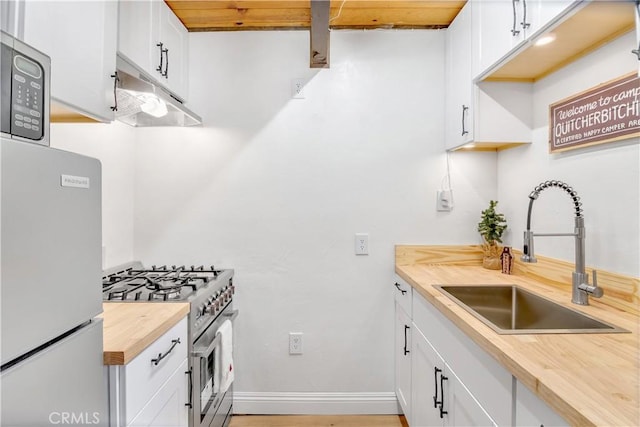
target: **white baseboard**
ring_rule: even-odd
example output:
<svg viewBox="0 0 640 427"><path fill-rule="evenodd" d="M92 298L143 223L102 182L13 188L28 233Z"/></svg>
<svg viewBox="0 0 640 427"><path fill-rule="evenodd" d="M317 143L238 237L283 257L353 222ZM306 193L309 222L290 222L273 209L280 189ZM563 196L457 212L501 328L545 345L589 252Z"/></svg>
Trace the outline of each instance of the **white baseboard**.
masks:
<svg viewBox="0 0 640 427"><path fill-rule="evenodd" d="M364 414L383 415L400 413L399 406L394 392L362 393L298 393L276 392L234 392L233 403L233 413L238 414L284 414L337 415Z"/></svg>

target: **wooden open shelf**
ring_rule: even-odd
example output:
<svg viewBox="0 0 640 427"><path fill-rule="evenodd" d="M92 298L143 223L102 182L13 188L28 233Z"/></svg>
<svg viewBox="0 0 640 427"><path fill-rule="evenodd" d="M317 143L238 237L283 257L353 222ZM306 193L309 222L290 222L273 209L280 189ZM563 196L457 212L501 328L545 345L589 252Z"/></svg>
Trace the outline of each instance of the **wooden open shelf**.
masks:
<svg viewBox="0 0 640 427"><path fill-rule="evenodd" d="M534 35L514 53L492 69L480 76L478 80L534 82L550 74L605 44L634 29L634 2L608 1L593 1L579 7L564 20ZM555 41L543 46L535 46L535 41L541 37L550 33L555 34Z"/></svg>
<svg viewBox="0 0 640 427"><path fill-rule="evenodd" d="M520 146L530 144L529 142L477 142L475 143L471 143L454 148L448 151L499 151Z"/></svg>
<svg viewBox="0 0 640 427"><path fill-rule="evenodd" d="M99 123L101 122L71 109L67 107L62 104L52 100L50 106L50 123Z"/></svg>

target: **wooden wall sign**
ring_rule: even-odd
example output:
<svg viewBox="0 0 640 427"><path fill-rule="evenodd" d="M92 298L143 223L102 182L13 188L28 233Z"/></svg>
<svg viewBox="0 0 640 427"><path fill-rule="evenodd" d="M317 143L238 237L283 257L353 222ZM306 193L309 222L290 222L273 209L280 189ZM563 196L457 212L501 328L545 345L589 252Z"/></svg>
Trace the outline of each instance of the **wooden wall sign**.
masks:
<svg viewBox="0 0 640 427"><path fill-rule="evenodd" d="M636 73L632 73L574 95L550 105L549 109L550 117L549 133L550 152L555 152L636 137L640 137L640 79Z"/></svg>

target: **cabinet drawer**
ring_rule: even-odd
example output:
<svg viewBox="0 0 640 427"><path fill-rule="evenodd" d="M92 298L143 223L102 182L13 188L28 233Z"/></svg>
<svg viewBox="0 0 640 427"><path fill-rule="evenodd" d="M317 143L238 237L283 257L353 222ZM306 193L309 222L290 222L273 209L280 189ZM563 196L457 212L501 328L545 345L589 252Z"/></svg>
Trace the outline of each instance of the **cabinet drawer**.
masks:
<svg viewBox="0 0 640 427"><path fill-rule="evenodd" d="M123 374L124 396L126 412L126 425L138 414L152 397L187 358L187 318L185 317L167 332L155 341L128 364L124 366ZM165 355L157 364L152 359L158 359L160 354ZM173 340L181 340L174 346Z"/></svg>
<svg viewBox="0 0 640 427"><path fill-rule="evenodd" d="M397 275L395 276L394 289L395 301L400 305L407 315L411 318L412 314L412 300L413 288L403 279Z"/></svg>

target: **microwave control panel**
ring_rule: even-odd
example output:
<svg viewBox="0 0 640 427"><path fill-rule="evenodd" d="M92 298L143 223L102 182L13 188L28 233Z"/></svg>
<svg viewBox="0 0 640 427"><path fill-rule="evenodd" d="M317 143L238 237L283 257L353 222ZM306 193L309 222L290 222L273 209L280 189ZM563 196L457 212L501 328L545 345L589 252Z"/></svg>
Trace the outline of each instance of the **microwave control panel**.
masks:
<svg viewBox="0 0 640 427"><path fill-rule="evenodd" d="M11 122L11 134L34 140L39 140L44 137L43 114L45 110L44 105L45 100L44 93L44 86L45 82L43 69L37 62L21 54L14 54L12 64L12 80L11 109L12 113Z"/></svg>

